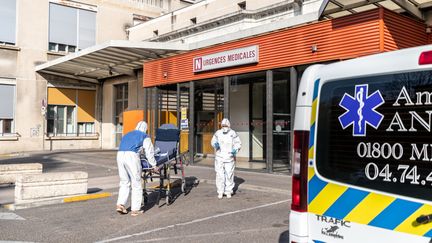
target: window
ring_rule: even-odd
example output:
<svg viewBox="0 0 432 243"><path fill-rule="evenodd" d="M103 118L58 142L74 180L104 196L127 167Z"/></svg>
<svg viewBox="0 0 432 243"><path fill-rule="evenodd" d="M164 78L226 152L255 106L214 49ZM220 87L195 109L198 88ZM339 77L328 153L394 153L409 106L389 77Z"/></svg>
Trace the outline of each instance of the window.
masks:
<svg viewBox="0 0 432 243"><path fill-rule="evenodd" d="M238 4L238 5L241 10L245 10L246 8L246 1L244 1L239 3Z"/></svg>
<svg viewBox="0 0 432 243"><path fill-rule="evenodd" d="M59 135L75 135L75 107L73 106L50 105L49 105L48 107L47 122L47 130L48 134Z"/></svg>
<svg viewBox="0 0 432 243"><path fill-rule="evenodd" d="M197 23L197 18L195 17L193 18L190 19L190 20L193 25Z"/></svg>
<svg viewBox="0 0 432 243"><path fill-rule="evenodd" d="M14 45L16 42L15 38L16 36L16 0L2 0L0 7L0 44L5 44Z"/></svg>
<svg viewBox="0 0 432 243"><path fill-rule="evenodd" d="M158 34L158 30L154 30L153 32L155 38L156 37L160 34Z"/></svg>
<svg viewBox="0 0 432 243"><path fill-rule="evenodd" d="M171 15L171 24L172 26L176 24L176 20L177 16L175 15Z"/></svg>
<svg viewBox="0 0 432 243"><path fill-rule="evenodd" d="M431 187L431 159L432 151L430 147L431 140L432 72L428 71L390 74L376 76L360 77L324 82L320 90L316 143L316 166L318 174L328 179L335 181L369 189L420 199L432 200Z"/></svg>
<svg viewBox="0 0 432 243"><path fill-rule="evenodd" d="M123 129L123 113L128 107L128 84L126 83L127 84L122 84L114 86L115 90L115 115L116 137L116 146L119 146L122 137Z"/></svg>
<svg viewBox="0 0 432 243"><path fill-rule="evenodd" d="M15 101L15 85L4 84L0 84L0 136L2 136L6 134L9 134L14 133L13 124L14 115Z"/></svg>
<svg viewBox="0 0 432 243"><path fill-rule="evenodd" d="M96 13L92 11L86 10L50 3L49 30L49 43L48 47L50 51L61 52L74 52L91 46L95 44L96 24Z"/></svg>
<svg viewBox="0 0 432 243"><path fill-rule="evenodd" d="M94 134L94 123L87 122L85 123L78 123L78 133L81 134L85 135L90 134Z"/></svg>
<svg viewBox="0 0 432 243"><path fill-rule="evenodd" d="M64 88L48 88L47 127L47 133L51 136L69 136L94 135L95 133L94 127L95 117L94 118L95 110L95 91L89 90L83 90Z"/></svg>
<svg viewBox="0 0 432 243"><path fill-rule="evenodd" d="M133 14L133 26L135 26L139 24L143 23L152 19L152 18L147 16L135 14Z"/></svg>

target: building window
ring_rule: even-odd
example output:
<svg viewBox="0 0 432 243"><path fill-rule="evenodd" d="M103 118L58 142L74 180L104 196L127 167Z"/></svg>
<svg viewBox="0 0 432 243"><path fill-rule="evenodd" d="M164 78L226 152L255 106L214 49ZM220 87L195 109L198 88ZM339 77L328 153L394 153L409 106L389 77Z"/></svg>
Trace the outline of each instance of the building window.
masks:
<svg viewBox="0 0 432 243"><path fill-rule="evenodd" d="M139 24L143 23L152 19L151 17L142 15L134 14L133 15L133 26L135 26Z"/></svg>
<svg viewBox="0 0 432 243"><path fill-rule="evenodd" d="M57 135L64 135L66 136L71 135L75 135L75 107L73 106L51 105L48 106L47 121L47 130L48 134Z"/></svg>
<svg viewBox="0 0 432 243"><path fill-rule="evenodd" d="M49 30L49 43L48 47L50 51L61 52L74 52L91 46L95 44L96 24L96 13L92 11L81 9L50 3Z"/></svg>
<svg viewBox="0 0 432 243"><path fill-rule="evenodd" d="M94 134L94 123L86 122L84 123L78 123L78 133L83 135Z"/></svg>
<svg viewBox="0 0 432 243"><path fill-rule="evenodd" d="M128 84L127 83L114 86L115 90L115 115L116 139L116 146L119 146L122 137L123 129L123 113L128 107Z"/></svg>
<svg viewBox="0 0 432 243"><path fill-rule="evenodd" d="M246 1L242 1L244 2L239 2L238 5L241 11L242 10L246 10Z"/></svg>
<svg viewBox="0 0 432 243"><path fill-rule="evenodd" d="M14 124L15 98L15 85L5 84L0 84L0 136L1 136L14 133Z"/></svg>
<svg viewBox="0 0 432 243"><path fill-rule="evenodd" d="M0 45L2 44L15 45L16 41L15 39L16 37L16 0L2 0L0 6Z"/></svg>
<svg viewBox="0 0 432 243"><path fill-rule="evenodd" d="M95 124L95 91L89 90L72 89L64 88L48 88L47 132L49 136L82 136L95 135L94 122Z"/></svg>
<svg viewBox="0 0 432 243"><path fill-rule="evenodd" d="M190 19L191 23L192 25L193 23L193 25L197 23L197 18L195 17Z"/></svg>
<svg viewBox="0 0 432 243"><path fill-rule="evenodd" d="M171 24L172 26L176 24L176 17L178 16L174 15L171 15Z"/></svg>

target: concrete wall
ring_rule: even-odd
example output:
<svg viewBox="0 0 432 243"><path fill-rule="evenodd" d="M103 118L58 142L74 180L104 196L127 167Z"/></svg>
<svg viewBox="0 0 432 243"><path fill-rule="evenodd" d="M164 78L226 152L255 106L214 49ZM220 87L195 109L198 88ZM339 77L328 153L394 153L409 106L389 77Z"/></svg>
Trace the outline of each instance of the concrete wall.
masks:
<svg viewBox="0 0 432 243"><path fill-rule="evenodd" d="M48 52L49 0L17 0L16 46L0 46L0 77L16 82L16 102L14 122L15 130L21 136L12 138L0 137L0 154L15 152L31 151L49 149L52 142L44 139L44 118L41 114L41 102L46 99L48 80L35 72L35 66L63 55L53 55ZM125 25L133 25L133 14L138 14L153 17L159 16L163 9L140 4L139 1L129 0L82 0L78 2L97 6L96 42L100 43L114 39L127 39ZM53 149L88 148L101 148L101 140L72 140L68 139L53 141ZM99 132L99 125L96 121L95 128ZM108 113L113 109L106 109ZM101 113L97 109L96 114ZM109 134L113 129L107 131Z"/></svg>
<svg viewBox="0 0 432 243"><path fill-rule="evenodd" d="M142 71L139 71L136 77L128 76L123 76L105 80L103 84L103 107L102 122L101 131L102 129L101 145L103 149L110 149L115 148L115 137L116 133L115 124L115 105L114 101L115 97L115 85L127 83L128 85L128 110L144 109L144 90L142 87Z"/></svg>
<svg viewBox="0 0 432 243"><path fill-rule="evenodd" d="M130 40L146 40L155 38L153 31L158 30L158 35L173 34L177 31L195 27L205 22L210 22L214 20L221 20L229 16L240 12L241 10L237 4L246 0L204 0L193 5L173 12L152 20L130 29ZM322 2L321 0L305 0L302 5L295 5L290 9L282 13L267 16L260 19L251 19L237 20L230 24L224 24L219 27L212 27L206 30L194 31L189 35L181 37L181 39L175 38L169 41L190 43L220 36L229 33L234 33L240 30L249 28L264 24L291 18L298 15L314 12L317 12ZM282 0L269 0L265 1L259 0L247 0L245 13L251 13L262 10L276 4L288 3L290 1ZM193 24L189 19L196 18L197 24ZM173 16L175 16L175 22L172 22Z"/></svg>

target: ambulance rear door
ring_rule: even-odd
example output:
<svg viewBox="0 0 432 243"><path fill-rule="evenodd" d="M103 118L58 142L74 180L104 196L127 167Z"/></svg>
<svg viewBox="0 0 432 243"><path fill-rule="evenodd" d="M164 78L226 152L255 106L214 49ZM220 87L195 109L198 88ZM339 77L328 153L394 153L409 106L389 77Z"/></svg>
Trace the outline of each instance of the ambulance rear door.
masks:
<svg viewBox="0 0 432 243"><path fill-rule="evenodd" d="M316 96L313 101L309 150L308 191L308 208L309 236L311 242L430 242L432 235L432 223L428 223L427 215L432 215L432 71L430 64L423 66L418 63L422 50L416 49L405 59L415 63L408 65L402 65L394 60L387 61L387 66L381 74L378 70L367 74L368 65L386 65L386 59L379 63L380 58L373 58L370 63L367 58L359 62L357 67L355 61L327 66L322 75L316 82ZM354 75L339 74L352 68ZM381 58L392 58L391 53ZM356 73L355 68L364 70Z"/></svg>

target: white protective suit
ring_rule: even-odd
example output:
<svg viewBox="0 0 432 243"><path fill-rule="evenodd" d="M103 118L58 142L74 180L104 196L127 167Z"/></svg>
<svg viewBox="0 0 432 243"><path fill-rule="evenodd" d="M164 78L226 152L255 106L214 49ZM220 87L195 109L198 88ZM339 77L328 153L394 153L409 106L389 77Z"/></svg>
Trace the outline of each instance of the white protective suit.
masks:
<svg viewBox="0 0 432 243"><path fill-rule="evenodd" d="M215 160L216 181L217 191L219 195L225 194L230 197L233 192L234 185L235 154L240 150L241 146L241 142L239 137L235 131L230 128L230 122L227 118L223 119L221 124L222 128L217 131L212 138L211 145L216 149Z"/></svg>
<svg viewBox="0 0 432 243"><path fill-rule="evenodd" d="M154 148L150 137L145 134L147 127L146 122L142 121L137 124L136 129L142 133L134 131L130 132L136 136L128 136L129 133L125 135L122 140L117 155L117 162L119 175L120 179L118 200L117 201L117 205L125 205L128 199L131 187L132 185L131 206L131 210L136 211L140 210L142 202L142 189L141 178L142 168L140 158L140 153L144 150L147 159L152 166L156 166L156 162L154 156Z"/></svg>

